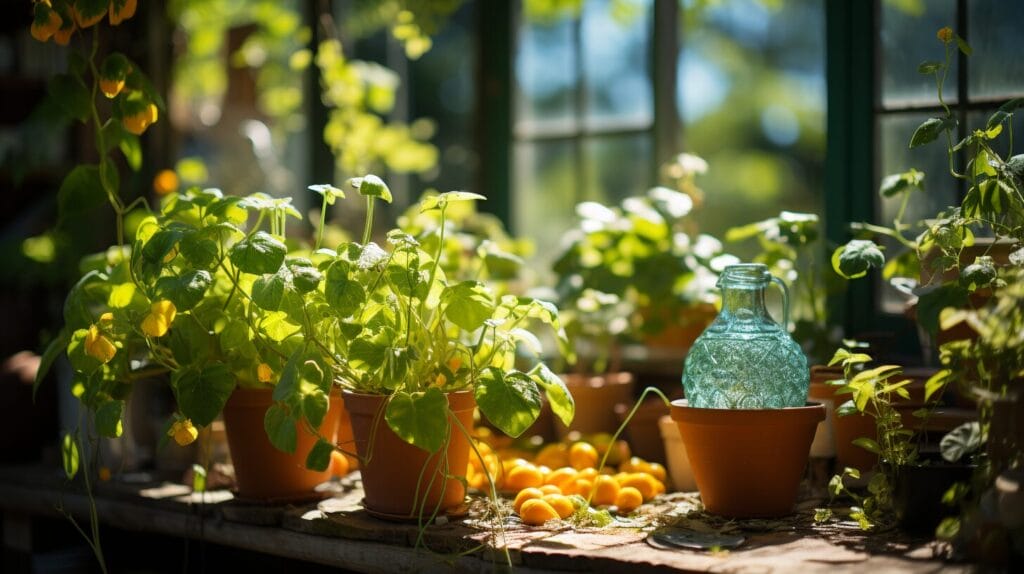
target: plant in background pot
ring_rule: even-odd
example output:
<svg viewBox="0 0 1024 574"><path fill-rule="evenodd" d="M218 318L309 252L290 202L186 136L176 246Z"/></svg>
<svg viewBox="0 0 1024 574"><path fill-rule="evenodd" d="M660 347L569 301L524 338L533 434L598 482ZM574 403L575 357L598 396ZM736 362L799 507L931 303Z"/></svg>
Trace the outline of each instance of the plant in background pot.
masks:
<svg viewBox="0 0 1024 574"><path fill-rule="evenodd" d="M765 309L764 294L772 281L785 289L785 283L771 275L764 264L738 264L725 267L720 277L723 305L721 313L694 344L686 360L683 377L687 400L672 401L671 417L677 422L706 511L732 517L780 516L791 512L816 428L826 412L821 404L806 404L809 376L805 356L786 330L772 320ZM788 323L788 296L783 301L784 324ZM759 477L754 484L748 479L751 475Z"/></svg>
<svg viewBox="0 0 1024 574"><path fill-rule="evenodd" d="M305 258L289 257L283 241L287 216L299 217L288 199L275 199L259 194L245 198L223 196L217 189L195 190L168 197L160 212L140 221L131 248L115 248L83 262L84 275L69 293L64 307L66 350L75 374L73 392L95 415L97 430L106 437L121 434L126 398L133 380L166 372L179 409L167 432L180 444L189 444L224 411L240 496L251 498L287 498L309 495L312 487L328 478L327 472L308 472L301 463L316 439L292 426L287 441L275 440L273 444L290 453L302 447L294 459L272 449L258 450L259 445L270 445L261 429L270 402L270 384L275 382L290 348L302 344L293 336L297 331L297 306L285 307L273 300L273 278L285 274L304 278L306 288L315 269ZM314 388L304 389L307 406L300 420L333 439L341 411L339 398L330 399L331 379L320 378ZM247 230L245 223L251 215L257 222ZM247 411L255 416L255 424L241 414ZM251 466L270 461L268 469ZM255 457L244 456L255 447Z"/></svg>
<svg viewBox="0 0 1024 574"><path fill-rule="evenodd" d="M511 295L496 296L494 290L480 281L448 279L443 262L447 211L452 204L483 198L467 192L450 192L424 198L419 206L422 211L438 210L438 238L431 253L411 235L396 228L387 234L388 249L370 241L374 201L392 199L386 184L373 174L351 180L352 185L367 202L367 218L361 242L344 243L335 250L321 249L314 254L315 266L323 276L322 287L301 297L301 328L305 343L291 352L274 395L281 415L294 417L309 373L329 373L344 389L345 402L351 414L365 492L364 507L378 516L403 519L424 518L440 513L457 512L464 499L473 413L476 406L491 423L510 436L517 436L533 423L540 411L542 388L555 414L568 423L573 417L573 402L563 382L540 362L527 373L515 368L517 346L521 343L539 353L539 340L527 329L535 320L548 325L564 341L556 307L541 300ZM324 466L334 445L322 438L309 457ZM322 194L342 195L341 190L321 185Z"/></svg>

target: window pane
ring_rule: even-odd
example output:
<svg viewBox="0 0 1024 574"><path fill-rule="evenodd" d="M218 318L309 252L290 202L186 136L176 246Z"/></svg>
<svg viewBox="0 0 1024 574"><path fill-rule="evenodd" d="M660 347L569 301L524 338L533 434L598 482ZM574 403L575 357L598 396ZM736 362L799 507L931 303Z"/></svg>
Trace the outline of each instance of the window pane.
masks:
<svg viewBox="0 0 1024 574"><path fill-rule="evenodd" d="M616 204L624 198L642 193L651 186L652 162L651 136L645 134L591 138L584 141L583 149L585 176L584 199L599 201L606 204Z"/></svg>
<svg viewBox="0 0 1024 574"><path fill-rule="evenodd" d="M653 119L653 100L649 61L651 21L651 0L593 0L585 4L582 22L582 40L585 92L585 120L588 126L599 128L606 125L647 127Z"/></svg>
<svg viewBox="0 0 1024 574"><path fill-rule="evenodd" d="M730 227L778 215L781 210L821 212L825 145L824 6L822 0L795 0L774 4L752 0L738 0L699 7L683 5L685 25L680 35L684 43L679 59L677 100L684 125L685 150L706 158L710 171L697 182L706 191L706 203L699 213L700 230L721 237ZM728 248L742 257L753 256L754 241Z"/></svg>
<svg viewBox="0 0 1024 574"><path fill-rule="evenodd" d="M513 221L515 234L532 239L538 247L537 257L542 265L546 265L554 255L554 247L558 245L562 233L574 224L574 207L578 200L576 173L572 141L556 141L552 142L525 142L514 144L514 155Z"/></svg>
<svg viewBox="0 0 1024 574"><path fill-rule="evenodd" d="M527 135L540 131L564 131L575 127L575 103L578 80L578 68L574 37L575 20L570 16L564 16L552 22L528 21L524 19L519 26L515 58L516 110L515 131L521 135Z"/></svg>
<svg viewBox="0 0 1024 574"><path fill-rule="evenodd" d="M914 192L903 217L903 222L914 222L922 218L932 216L946 207L955 204L958 199L958 184L949 173L945 142L938 141L912 149L907 146L911 136L918 125L928 118L929 114L893 114L879 117L879 141L878 170L879 180L889 174L901 172L914 168L925 173L925 193ZM877 286L883 312L898 314L902 313L907 299L887 283ZM900 198L880 198L876 220L890 226L900 208ZM903 251L894 241L885 242L887 260L895 257ZM906 233L916 235L922 229L912 228Z"/></svg>
<svg viewBox="0 0 1024 574"><path fill-rule="evenodd" d="M922 61L943 61L943 46L936 36L936 31L945 26L954 27L956 0L930 0L926 2L881 2L881 99L884 107L889 107L933 103L937 102L935 81L933 75L922 75L916 71ZM956 101L956 85L957 63L954 45L951 64L945 87L944 99L948 102Z"/></svg>
<svg viewBox="0 0 1024 574"><path fill-rule="evenodd" d="M967 38L973 49L973 54L969 61L969 93L972 98L983 97L1006 98L1024 94L1024 60L1020 57L1024 46L1024 38L1021 34L1021 26L1024 21L1024 2L1012 2L989 0L972 0L968 5L968 19L969 33Z"/></svg>

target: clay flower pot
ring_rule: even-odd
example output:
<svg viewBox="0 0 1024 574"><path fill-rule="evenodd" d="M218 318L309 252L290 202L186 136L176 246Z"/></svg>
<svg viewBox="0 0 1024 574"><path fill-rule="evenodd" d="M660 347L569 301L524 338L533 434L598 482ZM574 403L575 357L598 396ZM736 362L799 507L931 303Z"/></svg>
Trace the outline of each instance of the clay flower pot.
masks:
<svg viewBox="0 0 1024 574"><path fill-rule="evenodd" d="M296 501L314 497L313 488L330 478L330 469L320 472L308 470L305 465L306 458L317 438L298 425L295 453L288 454L272 446L264 428L264 417L273 400L273 389L258 389L236 388L226 403L223 413L228 444L236 476L238 498L266 501ZM345 408L339 392L331 392L328 411L318 431L327 439L334 441Z"/></svg>
<svg viewBox="0 0 1024 574"><path fill-rule="evenodd" d="M685 399L672 402L671 417L678 425L705 509L712 513L733 518L776 517L789 514L793 507L817 425L826 415L822 404L809 403L805 406L776 409L717 409L689 407Z"/></svg>
<svg viewBox="0 0 1024 574"><path fill-rule="evenodd" d="M343 394L351 419L356 449L362 462L360 468L365 496L363 504L368 512L381 518L401 520L413 519L419 516L430 517L435 511L441 514L456 511L464 502L466 492L464 483L455 477L464 479L469 461L470 446L467 438L453 421L448 446L435 453L430 453L406 442L392 431L385 420L386 396L355 393L344 390ZM476 405L472 391L462 391L446 394L450 408L464 428L471 429Z"/></svg>
<svg viewBox="0 0 1024 574"><path fill-rule="evenodd" d="M556 420L554 425L560 438L564 438L573 430L585 435L605 432L612 433L618 428L620 421L615 411L615 406L620 403L632 404L635 400L634 393L634 375L628 372L617 372L591 376L576 374L561 375L574 399L576 407L574 419L569 427Z"/></svg>

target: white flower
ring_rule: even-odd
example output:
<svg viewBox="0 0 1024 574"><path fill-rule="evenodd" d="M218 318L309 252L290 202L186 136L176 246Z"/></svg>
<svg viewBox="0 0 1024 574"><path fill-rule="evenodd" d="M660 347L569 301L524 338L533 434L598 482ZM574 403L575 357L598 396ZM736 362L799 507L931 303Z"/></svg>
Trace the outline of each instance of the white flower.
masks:
<svg viewBox="0 0 1024 574"><path fill-rule="evenodd" d="M696 155L685 153L681 153L676 157L676 162L682 169L684 174L702 174L707 172L708 168L707 162L702 158Z"/></svg>

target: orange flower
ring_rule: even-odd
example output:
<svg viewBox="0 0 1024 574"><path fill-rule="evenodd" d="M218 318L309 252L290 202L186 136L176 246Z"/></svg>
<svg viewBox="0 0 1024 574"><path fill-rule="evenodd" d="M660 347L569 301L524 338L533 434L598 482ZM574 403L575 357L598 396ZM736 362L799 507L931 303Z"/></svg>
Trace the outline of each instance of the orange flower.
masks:
<svg viewBox="0 0 1024 574"><path fill-rule="evenodd" d="M60 16L51 6L49 0L43 0L35 4L34 9L34 18L31 27L31 33L32 37L41 42L46 42L60 29L63 22Z"/></svg>
<svg viewBox="0 0 1024 574"><path fill-rule="evenodd" d="M94 324L89 328L84 341L85 353L103 363L107 363L115 356L117 349L111 341L99 331L98 327Z"/></svg>
<svg viewBox="0 0 1024 574"><path fill-rule="evenodd" d="M121 53L115 52L108 55L104 60L99 71L99 85L101 90L107 98L111 99L115 97L124 89L126 79L132 68L131 64L127 58Z"/></svg>
<svg viewBox="0 0 1024 574"><path fill-rule="evenodd" d="M65 3L60 3L53 8L60 18L62 22L59 29L54 32L53 37L54 41L59 45L64 46L68 45L71 37L78 28L76 24L75 19L70 7Z"/></svg>
<svg viewBox="0 0 1024 574"><path fill-rule="evenodd" d="M186 446L195 441L198 436L198 430L194 427L189 419L182 419L174 422L168 431L167 435L174 438L175 442L181 446Z"/></svg>
<svg viewBox="0 0 1024 574"><path fill-rule="evenodd" d="M111 99L117 96L125 86L125 79L117 80L100 78L99 85L100 89L107 98Z"/></svg>
<svg viewBox="0 0 1024 574"><path fill-rule="evenodd" d="M160 196L167 195L176 191L180 185L179 178L173 170L168 169L164 169L155 176L153 182L153 188L155 193Z"/></svg>
<svg viewBox="0 0 1024 574"><path fill-rule="evenodd" d="M936 35L939 40L946 44L950 43L954 37L954 33L952 29L948 26L942 28L938 30Z"/></svg>
<svg viewBox="0 0 1024 574"><path fill-rule="evenodd" d="M122 125L128 131L136 135L140 135L145 132L148 127L157 121L158 117L158 109L155 104L149 103L146 107L133 114L122 117Z"/></svg>
<svg viewBox="0 0 1024 574"><path fill-rule="evenodd" d="M110 25L114 26L134 16L137 6L137 0L111 0L109 10L109 21Z"/></svg>
<svg viewBox="0 0 1024 574"><path fill-rule="evenodd" d="M257 374L259 382L264 383L270 383L272 380L273 371L269 365L265 363L259 363L257 370Z"/></svg>

